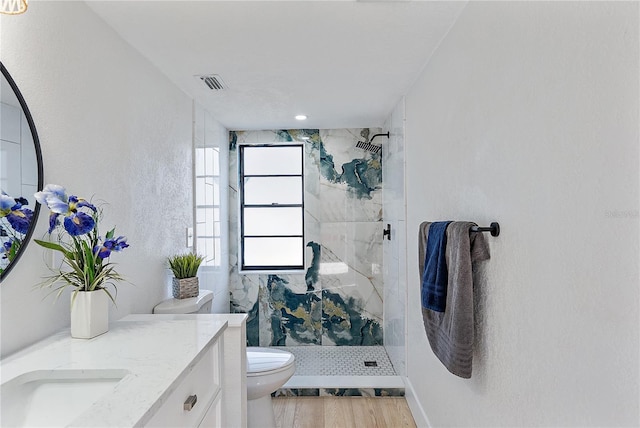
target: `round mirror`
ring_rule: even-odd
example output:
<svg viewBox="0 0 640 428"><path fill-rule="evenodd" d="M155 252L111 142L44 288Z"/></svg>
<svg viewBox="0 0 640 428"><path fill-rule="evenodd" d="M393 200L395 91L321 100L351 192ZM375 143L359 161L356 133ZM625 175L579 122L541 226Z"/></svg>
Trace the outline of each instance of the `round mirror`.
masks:
<svg viewBox="0 0 640 428"><path fill-rule="evenodd" d="M21 256L34 230L40 207L32 195L43 188L43 172L41 151L36 129L28 108L16 84L3 64L0 62L2 77L0 92L0 247L0 280L4 279Z"/></svg>

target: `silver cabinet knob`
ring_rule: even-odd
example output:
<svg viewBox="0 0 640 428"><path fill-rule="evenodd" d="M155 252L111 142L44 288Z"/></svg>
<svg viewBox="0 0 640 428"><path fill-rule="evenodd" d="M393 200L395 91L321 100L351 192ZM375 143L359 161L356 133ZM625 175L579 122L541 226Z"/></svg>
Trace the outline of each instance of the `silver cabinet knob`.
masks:
<svg viewBox="0 0 640 428"><path fill-rule="evenodd" d="M195 406L197 402L197 395L190 395L186 400L183 405L183 409L186 411L191 411Z"/></svg>

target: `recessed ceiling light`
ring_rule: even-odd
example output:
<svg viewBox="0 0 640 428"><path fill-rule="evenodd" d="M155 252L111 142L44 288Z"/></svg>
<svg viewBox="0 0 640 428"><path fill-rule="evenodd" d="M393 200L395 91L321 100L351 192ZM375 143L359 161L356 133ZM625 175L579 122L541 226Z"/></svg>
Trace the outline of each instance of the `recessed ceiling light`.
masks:
<svg viewBox="0 0 640 428"><path fill-rule="evenodd" d="M304 136L300 138L303 140L308 140L311 138L308 136Z"/></svg>
<svg viewBox="0 0 640 428"><path fill-rule="evenodd" d="M295 118L296 120L300 120L300 121L308 119L307 118L307 116L302 114L298 115L296 115Z"/></svg>

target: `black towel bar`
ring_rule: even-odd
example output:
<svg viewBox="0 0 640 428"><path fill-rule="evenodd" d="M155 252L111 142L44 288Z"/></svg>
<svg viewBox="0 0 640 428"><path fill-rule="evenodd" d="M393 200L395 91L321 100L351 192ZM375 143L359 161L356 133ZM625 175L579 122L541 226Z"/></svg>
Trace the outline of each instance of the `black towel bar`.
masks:
<svg viewBox="0 0 640 428"><path fill-rule="evenodd" d="M492 236L499 236L500 232L500 228L499 223L495 222L492 222L489 227L472 226L470 230L472 231L470 232L490 232Z"/></svg>

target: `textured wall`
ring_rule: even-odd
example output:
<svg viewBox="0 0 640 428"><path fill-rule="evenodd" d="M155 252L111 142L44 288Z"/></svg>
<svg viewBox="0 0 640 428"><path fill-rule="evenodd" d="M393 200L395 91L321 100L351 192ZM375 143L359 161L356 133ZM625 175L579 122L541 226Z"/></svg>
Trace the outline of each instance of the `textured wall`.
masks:
<svg viewBox="0 0 640 428"><path fill-rule="evenodd" d="M169 295L165 256L184 248L184 231L192 222L192 122L191 101L90 11L83 2L32 2L27 13L16 17L1 15L2 60L16 81L31 111L42 145L46 183L62 184L77 195L106 200L104 226L117 225L117 232L128 236L130 248L112 258L119 270L131 283L119 286L116 308L112 308L111 318L116 319L130 313L150 313L154 305ZM0 287L2 355L6 355L69 324L69 298L64 294L56 304L52 298L44 300L45 291L33 288L48 272L44 266L42 249L31 243L23 257ZM34 236L44 236L48 224L44 209Z"/></svg>
<svg viewBox="0 0 640 428"><path fill-rule="evenodd" d="M247 338L250 346L336 345L367 345L382 344L382 264L381 231L382 177L381 156L355 147L358 141L365 141L380 129L343 129L339 130L242 131L230 132L230 178L230 217L230 283L232 312L246 312L250 314L247 326ZM237 145L245 143L274 143L292 141L305 142L305 238L307 242L306 269L305 273L275 275L238 273L238 197Z"/></svg>
<svg viewBox="0 0 640 428"><path fill-rule="evenodd" d="M408 376L416 395L433 426L639 426L639 213L638 2L470 2L406 98L406 137L409 316ZM477 341L473 377L467 381L451 375L432 354L424 333L420 311L417 247L417 232L420 221L445 219L470 220L485 224L497 219L503 228L500 237L488 237L492 259L486 263L486 280L477 288Z"/></svg>

